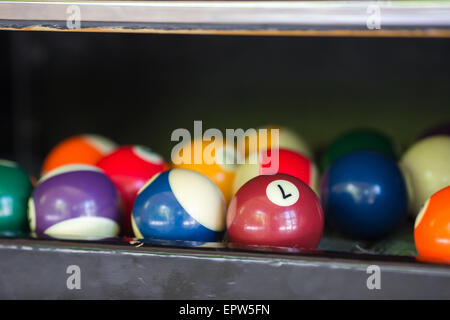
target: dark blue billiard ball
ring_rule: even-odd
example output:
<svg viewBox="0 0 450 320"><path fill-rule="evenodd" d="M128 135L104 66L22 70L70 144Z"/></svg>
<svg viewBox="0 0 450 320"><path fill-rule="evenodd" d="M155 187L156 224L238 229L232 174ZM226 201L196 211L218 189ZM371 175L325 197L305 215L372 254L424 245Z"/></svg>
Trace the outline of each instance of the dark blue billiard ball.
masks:
<svg viewBox="0 0 450 320"><path fill-rule="evenodd" d="M132 215L132 227L136 237L142 239L203 242L216 242L222 239L225 229L226 204L222 193L212 180L202 174L192 170L176 168L156 175L140 190L134 204Z"/></svg>
<svg viewBox="0 0 450 320"><path fill-rule="evenodd" d="M370 240L379 238L393 231L406 218L407 202L407 192L405 182L398 166L392 159L380 153L368 151L355 151L338 158L330 167L323 176L321 187L321 195L327 223L339 231L353 238Z"/></svg>

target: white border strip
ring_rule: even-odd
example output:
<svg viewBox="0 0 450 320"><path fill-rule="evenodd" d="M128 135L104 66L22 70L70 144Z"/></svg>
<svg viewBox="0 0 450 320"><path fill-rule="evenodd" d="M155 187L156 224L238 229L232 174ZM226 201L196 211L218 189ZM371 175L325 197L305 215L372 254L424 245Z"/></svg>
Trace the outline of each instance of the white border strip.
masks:
<svg viewBox="0 0 450 320"><path fill-rule="evenodd" d="M52 2L0 1L0 20L67 21L71 15L68 11L69 6L78 6L80 10L81 22L146 23L222 24L285 25L312 27L325 27L334 26L361 27L366 29L368 19L373 12L369 7L376 6L380 9L381 27L422 27L450 26L450 3L437 2L407 1L400 2L396 1L341 1L319 2L278 2L268 1L254 2L250 1L246 2L239 1L221 2L196 1L170 2L165 1L157 2L118 2L114 1L106 2Z"/></svg>

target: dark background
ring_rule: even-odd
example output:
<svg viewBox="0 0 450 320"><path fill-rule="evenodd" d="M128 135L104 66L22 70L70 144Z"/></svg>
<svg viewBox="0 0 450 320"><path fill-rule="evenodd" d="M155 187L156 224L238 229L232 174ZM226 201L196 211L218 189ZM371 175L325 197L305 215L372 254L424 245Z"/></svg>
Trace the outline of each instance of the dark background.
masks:
<svg viewBox="0 0 450 320"><path fill-rule="evenodd" d="M422 130L431 125L450 120L450 39L380 38L264 37L117 34L37 32L4 32L0 33L1 116L0 121L0 157L17 160L36 175L46 154L59 140L78 133L99 133L121 144L144 144L163 154L167 159L174 143L170 141L170 133L177 128L186 128L193 131L193 120L203 120L203 128L248 128L273 123L288 126L304 136L317 151L322 150L339 134L351 128L366 126L377 128L389 135L403 148L407 147Z"/></svg>

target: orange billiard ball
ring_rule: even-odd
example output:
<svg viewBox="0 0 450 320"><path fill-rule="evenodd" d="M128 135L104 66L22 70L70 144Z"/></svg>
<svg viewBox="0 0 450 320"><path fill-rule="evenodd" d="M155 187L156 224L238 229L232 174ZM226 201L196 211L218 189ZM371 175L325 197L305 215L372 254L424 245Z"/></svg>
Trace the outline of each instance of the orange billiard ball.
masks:
<svg viewBox="0 0 450 320"><path fill-rule="evenodd" d="M433 194L428 200L427 200L417 217L415 222L414 237L417 250L419 254L418 259L424 261L450 264L450 185Z"/></svg>
<svg viewBox="0 0 450 320"><path fill-rule="evenodd" d="M103 157L111 152L116 148L116 144L107 138L98 135L86 134L84 135L78 135L67 138L54 147L47 156L44 162L41 173L43 175L52 170L61 166L69 164L81 164L96 165Z"/></svg>

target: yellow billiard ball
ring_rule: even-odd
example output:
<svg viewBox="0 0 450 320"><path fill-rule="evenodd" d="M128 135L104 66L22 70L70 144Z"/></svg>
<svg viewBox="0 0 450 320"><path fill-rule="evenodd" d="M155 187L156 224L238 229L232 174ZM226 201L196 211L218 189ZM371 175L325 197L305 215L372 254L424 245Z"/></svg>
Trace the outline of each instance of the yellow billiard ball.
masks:
<svg viewBox="0 0 450 320"><path fill-rule="evenodd" d="M310 147L304 139L304 138L292 130L286 127L275 125L271 125L269 126L261 127L256 130L256 134L249 137L244 140L238 141L238 151L245 150L245 157L247 157L255 152L261 151L267 149L273 149L274 147L278 147L284 149L291 150L299 153L311 159L313 158L313 153ZM279 141L277 145L272 145L271 129L279 129ZM260 129L267 129L267 135L265 139L261 137L260 133L261 133ZM249 143L254 139L258 143L256 144Z"/></svg>
<svg viewBox="0 0 450 320"><path fill-rule="evenodd" d="M201 139L197 139L184 145L183 144L183 149L173 155L172 162L173 169L174 168L190 169L201 173L209 178L219 187L227 202L231 200L232 194L232 189L239 157L237 152L234 147L225 143L216 147L209 141L205 141ZM187 156L183 153L190 150L190 155ZM197 156L201 156L196 163L195 159Z"/></svg>

